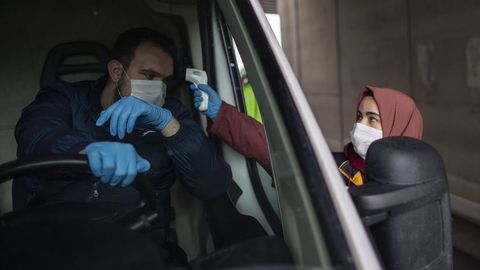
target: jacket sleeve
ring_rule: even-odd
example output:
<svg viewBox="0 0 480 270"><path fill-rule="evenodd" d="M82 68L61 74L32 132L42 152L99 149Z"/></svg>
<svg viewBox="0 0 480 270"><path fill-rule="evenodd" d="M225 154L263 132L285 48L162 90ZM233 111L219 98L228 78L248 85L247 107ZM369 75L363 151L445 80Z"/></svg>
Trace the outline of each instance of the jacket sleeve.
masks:
<svg viewBox="0 0 480 270"><path fill-rule="evenodd" d="M216 119L207 131L219 137L237 151L247 157L255 159L270 175L272 171L266 138L263 125L254 119L236 110L236 108L224 102L222 102L221 108Z"/></svg>
<svg viewBox="0 0 480 270"><path fill-rule="evenodd" d="M217 197L225 193L230 183L232 176L230 166L217 154L212 145L200 127L191 119L187 110L179 101L176 108L171 110L175 117L180 123L180 130L173 136L164 138L164 144L170 157L172 160L179 179L191 193L200 199L207 199Z"/></svg>
<svg viewBox="0 0 480 270"><path fill-rule="evenodd" d="M21 117L17 123L15 131L15 136L18 144L17 151L17 156L20 158L49 154L72 153L77 153L93 140L86 134L72 128L72 116L70 102L66 95L55 89L48 89L41 90L33 102L25 108L23 110Z"/></svg>

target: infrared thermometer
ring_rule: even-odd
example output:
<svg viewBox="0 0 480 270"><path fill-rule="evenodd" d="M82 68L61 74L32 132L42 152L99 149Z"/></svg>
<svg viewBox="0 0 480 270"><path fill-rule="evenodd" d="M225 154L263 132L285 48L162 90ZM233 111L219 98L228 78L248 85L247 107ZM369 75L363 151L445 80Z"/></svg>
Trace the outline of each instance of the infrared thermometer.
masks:
<svg viewBox="0 0 480 270"><path fill-rule="evenodd" d="M203 70L190 68L186 68L185 80L190 82L194 84L198 88L199 83L200 84L207 84L208 82L208 78L206 72ZM207 111L208 107L208 94L200 89L199 89L201 93L203 100L200 105L198 109L198 110L202 112Z"/></svg>

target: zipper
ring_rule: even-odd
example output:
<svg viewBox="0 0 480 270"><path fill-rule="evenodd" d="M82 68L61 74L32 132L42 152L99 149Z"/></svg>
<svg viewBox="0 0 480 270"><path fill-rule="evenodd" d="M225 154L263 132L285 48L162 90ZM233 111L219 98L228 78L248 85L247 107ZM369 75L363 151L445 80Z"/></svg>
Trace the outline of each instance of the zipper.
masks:
<svg viewBox="0 0 480 270"><path fill-rule="evenodd" d="M98 187L98 183L100 182L96 181L95 180L93 187L93 198L98 198L99 196Z"/></svg>
<svg viewBox="0 0 480 270"><path fill-rule="evenodd" d="M98 187L99 181L94 181L93 184L91 191L88 196L87 201L88 202L92 202L93 200L98 198L100 194L99 195Z"/></svg>

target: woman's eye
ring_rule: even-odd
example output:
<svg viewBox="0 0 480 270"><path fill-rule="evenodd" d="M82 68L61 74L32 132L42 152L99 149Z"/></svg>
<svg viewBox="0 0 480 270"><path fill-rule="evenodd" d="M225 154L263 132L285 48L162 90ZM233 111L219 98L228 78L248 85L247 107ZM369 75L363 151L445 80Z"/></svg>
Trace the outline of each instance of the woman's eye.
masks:
<svg viewBox="0 0 480 270"><path fill-rule="evenodd" d="M369 121L370 119L370 122L378 122L378 119L374 118L375 117L370 117Z"/></svg>

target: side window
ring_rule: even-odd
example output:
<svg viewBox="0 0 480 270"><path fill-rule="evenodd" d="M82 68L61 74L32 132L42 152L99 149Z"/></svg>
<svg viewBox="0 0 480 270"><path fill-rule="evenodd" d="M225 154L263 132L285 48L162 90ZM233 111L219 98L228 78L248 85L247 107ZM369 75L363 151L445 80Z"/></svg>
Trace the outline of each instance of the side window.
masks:
<svg viewBox="0 0 480 270"><path fill-rule="evenodd" d="M247 159L249 175L255 195L264 214L273 231L278 235L282 234L278 196L274 180L270 174L257 162L253 159ZM233 50L230 54L235 56L230 58L229 57L230 65L234 74L240 80L233 80L234 86L236 90L237 109L241 112L254 119L261 124L263 124L262 114L255 95L255 90L252 86L249 80L249 74L243 63L242 58L232 37L229 31L225 29L224 34L224 40L227 49Z"/></svg>
<svg viewBox="0 0 480 270"><path fill-rule="evenodd" d="M232 39L233 47L234 51L237 70L240 76L240 82L243 94L244 104L245 113L256 120L260 123L262 123L262 118L258 104L255 95L254 91L248 77L246 70L239 52L235 42L233 38Z"/></svg>

